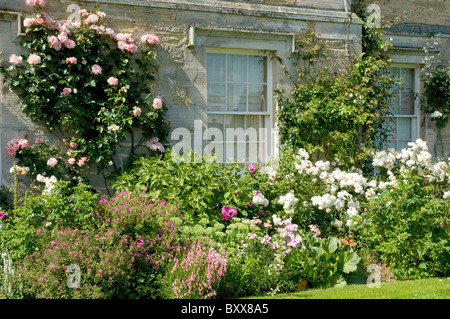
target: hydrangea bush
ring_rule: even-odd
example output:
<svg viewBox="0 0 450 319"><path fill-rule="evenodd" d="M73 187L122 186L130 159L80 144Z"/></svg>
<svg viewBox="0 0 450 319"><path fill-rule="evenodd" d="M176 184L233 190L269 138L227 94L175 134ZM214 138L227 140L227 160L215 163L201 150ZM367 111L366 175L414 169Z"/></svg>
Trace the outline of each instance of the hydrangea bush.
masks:
<svg viewBox="0 0 450 319"><path fill-rule="evenodd" d="M0 70L4 75L5 82L20 99L20 109L43 130L51 132L55 140L47 141L36 139L34 143L19 137L7 143L6 147L9 154L19 159L19 165L27 166L34 179L39 173L50 177L57 171L74 181L78 181L81 171L93 165L97 165L98 173L113 171L117 173L122 169L115 158L119 145L131 135L131 146L128 159L122 166L126 167L133 162L134 157L144 149L153 153L163 153L169 126L165 118L166 107L162 98L154 93L154 88L151 83L157 70L155 59L159 38L152 34L143 34L138 42L131 34L117 32L103 24L105 13L99 10L89 12L84 9L80 10L81 21L69 23L56 21L44 11L45 1L26 1L34 10L34 14L24 20L27 36L21 43L29 52L24 55L11 54L8 61L0 59Z"/></svg>

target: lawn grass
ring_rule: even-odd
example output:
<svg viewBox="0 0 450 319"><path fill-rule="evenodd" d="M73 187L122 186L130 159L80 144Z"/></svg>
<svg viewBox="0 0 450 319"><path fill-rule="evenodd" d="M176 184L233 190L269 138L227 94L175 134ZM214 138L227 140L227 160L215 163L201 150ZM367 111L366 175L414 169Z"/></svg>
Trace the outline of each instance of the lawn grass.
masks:
<svg viewBox="0 0 450 319"><path fill-rule="evenodd" d="M370 288L366 284L354 285L350 285L343 287L337 287L325 289L311 289L299 292L284 294L278 294L274 296L266 296L254 297L260 299L450 299L450 278L442 277L444 278L435 278L416 280L388 282L389 283L381 282L379 288L374 287Z"/></svg>

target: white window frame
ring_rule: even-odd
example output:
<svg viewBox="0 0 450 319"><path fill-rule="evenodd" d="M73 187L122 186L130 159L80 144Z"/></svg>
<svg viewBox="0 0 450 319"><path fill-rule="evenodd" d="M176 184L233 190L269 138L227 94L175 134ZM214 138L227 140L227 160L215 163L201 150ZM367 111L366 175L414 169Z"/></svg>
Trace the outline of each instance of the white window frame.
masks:
<svg viewBox="0 0 450 319"><path fill-rule="evenodd" d="M416 119L415 128L414 126L415 131L415 135L411 133L411 141L413 142L420 137L420 103L417 94L420 93L420 66L416 64L393 63L387 68L414 69L414 115L391 115L387 117L391 118L396 120L395 125L397 133L398 135L398 123L396 119L401 118L407 118ZM400 140L397 138L390 140L395 143L395 150L400 150L398 146L398 141L407 141L405 140ZM399 92L399 101L401 101L401 92Z"/></svg>
<svg viewBox="0 0 450 319"><path fill-rule="evenodd" d="M246 115L255 115L266 116L264 135L264 158L262 159L258 157L259 162L256 164L266 164L269 156L273 155L274 151L272 136L273 123L274 119L273 101L272 64L269 53L263 50L241 49L237 49L217 47L206 47L206 54L213 53L227 54L264 56L266 59L266 101L266 112L234 111L209 111L207 108L207 117L210 115L222 115L226 116L235 115L244 115L244 125L246 129ZM230 141L226 138L225 125L222 131L223 135L223 141L219 141L226 144L235 143L235 141ZM227 157L227 147L225 147L223 154L223 162L231 162ZM247 158L247 142L245 139L244 144L244 162ZM227 103L227 87L228 82L225 82L225 107ZM261 143L260 136L261 132L258 132L258 147ZM246 105L248 109L248 89L247 92L247 98ZM237 162L242 164L250 164L245 162L243 163L238 159ZM247 77L246 86L250 84ZM208 67L206 61L206 70L208 73ZM206 86L210 83L215 83L206 81ZM261 154L261 150L258 149L258 154ZM247 76L248 74L248 61L247 63ZM225 58L225 63L227 63L227 58Z"/></svg>

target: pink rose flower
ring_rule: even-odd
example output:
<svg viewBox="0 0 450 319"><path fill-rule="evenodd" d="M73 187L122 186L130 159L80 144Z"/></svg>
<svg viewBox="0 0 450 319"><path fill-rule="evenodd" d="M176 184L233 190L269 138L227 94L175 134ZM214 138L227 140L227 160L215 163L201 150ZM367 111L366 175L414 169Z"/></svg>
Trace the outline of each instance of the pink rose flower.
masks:
<svg viewBox="0 0 450 319"><path fill-rule="evenodd" d="M72 89L70 88L64 88L63 90L63 94L66 95L70 94L72 91Z"/></svg>
<svg viewBox="0 0 450 319"><path fill-rule="evenodd" d="M154 109L158 109L158 110L162 108L162 100L159 98L155 98L153 101L153 105Z"/></svg>
<svg viewBox="0 0 450 319"><path fill-rule="evenodd" d="M25 18L24 21L24 25L26 28L30 27L35 24L36 20L35 18Z"/></svg>
<svg viewBox="0 0 450 319"><path fill-rule="evenodd" d="M92 74L96 75L100 75L102 73L102 69L98 64L94 64L91 68L91 70Z"/></svg>
<svg viewBox="0 0 450 319"><path fill-rule="evenodd" d="M254 173L256 170L256 169L253 164L249 164L248 167L248 169L250 173Z"/></svg>
<svg viewBox="0 0 450 319"><path fill-rule="evenodd" d="M39 55L35 54L31 54L28 59L27 62L31 65L37 65L37 64L41 63L41 57Z"/></svg>
<svg viewBox="0 0 450 319"><path fill-rule="evenodd" d="M60 50L62 45L61 44L56 36L50 36L49 39L49 47L54 49L58 51Z"/></svg>
<svg viewBox="0 0 450 319"><path fill-rule="evenodd" d="M78 145L74 142L70 142L69 145L71 148L76 148L77 146Z"/></svg>
<svg viewBox="0 0 450 319"><path fill-rule="evenodd" d="M137 117L141 115L141 108L137 107L133 107L133 115Z"/></svg>
<svg viewBox="0 0 450 319"><path fill-rule="evenodd" d="M72 165L76 162L75 158L69 158L68 161L69 164Z"/></svg>
<svg viewBox="0 0 450 319"><path fill-rule="evenodd" d="M18 143L20 147L20 148L24 149L24 148L28 147L28 140L26 139L19 139Z"/></svg>
<svg viewBox="0 0 450 319"><path fill-rule="evenodd" d="M112 85L113 86L119 85L118 84L118 79L114 77L109 77L107 80L108 84Z"/></svg>
<svg viewBox="0 0 450 319"><path fill-rule="evenodd" d="M9 59L9 62L15 65L21 64L23 62L23 58L21 56L17 56L14 54L12 54Z"/></svg>
<svg viewBox="0 0 450 319"><path fill-rule="evenodd" d="M62 43L68 40L69 39L68 36L67 32L61 32L58 36L58 40L62 42Z"/></svg>
<svg viewBox="0 0 450 319"><path fill-rule="evenodd" d="M141 42L143 42L152 45L159 44L160 42L160 41L159 37L153 34L146 34L141 37Z"/></svg>
<svg viewBox="0 0 450 319"><path fill-rule="evenodd" d="M69 49L71 49L75 48L76 45L74 41L70 39L67 40L63 42L64 46L68 48Z"/></svg>
<svg viewBox="0 0 450 319"><path fill-rule="evenodd" d="M53 158L51 158L47 161L47 165L51 167L54 167L57 163L57 159L56 159L52 157Z"/></svg>
<svg viewBox="0 0 450 319"><path fill-rule="evenodd" d="M35 142L36 144L40 144L41 143L41 139L39 138L35 138Z"/></svg>
<svg viewBox="0 0 450 319"><path fill-rule="evenodd" d="M77 58L75 57L69 57L67 58L66 58L65 62L68 64L77 64Z"/></svg>

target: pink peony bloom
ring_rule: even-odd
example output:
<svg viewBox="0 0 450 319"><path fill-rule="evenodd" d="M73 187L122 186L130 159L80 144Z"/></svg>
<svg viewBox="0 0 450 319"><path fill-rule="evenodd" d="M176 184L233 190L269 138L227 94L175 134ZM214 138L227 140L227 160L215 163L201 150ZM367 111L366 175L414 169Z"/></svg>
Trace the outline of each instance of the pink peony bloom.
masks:
<svg viewBox="0 0 450 319"><path fill-rule="evenodd" d="M41 57L39 55L35 54L31 54L28 59L27 62L31 65L37 65L37 64L41 63Z"/></svg>
<svg viewBox="0 0 450 319"><path fill-rule="evenodd" d="M235 207L225 206L222 209L222 215L221 213L222 218L226 221L230 220L237 215L237 210Z"/></svg>
<svg viewBox="0 0 450 319"><path fill-rule="evenodd" d="M159 37L153 34L146 34L141 37L141 42L143 42L147 44L153 45L161 43Z"/></svg>
<svg viewBox="0 0 450 319"><path fill-rule="evenodd" d="M141 115L141 108L137 107L133 107L133 115L137 117Z"/></svg>
<svg viewBox="0 0 450 319"><path fill-rule="evenodd" d="M72 91L72 89L70 88L64 88L63 90L63 94L66 95L70 94Z"/></svg>
<svg viewBox="0 0 450 319"><path fill-rule="evenodd" d="M17 56L14 54L12 54L9 59L9 62L15 65L21 64L23 62L23 58L21 56Z"/></svg>
<svg viewBox="0 0 450 319"><path fill-rule="evenodd" d="M102 69L99 65L95 64L91 67L91 70L92 74L96 75L100 75L102 73Z"/></svg>
<svg viewBox="0 0 450 319"><path fill-rule="evenodd" d="M118 79L114 77L109 77L107 80L108 84L112 85L113 86L119 85L118 84Z"/></svg>
<svg viewBox="0 0 450 319"><path fill-rule="evenodd" d="M57 163L57 159L56 159L52 157L53 158L51 158L47 161L47 165L51 167L54 167Z"/></svg>
<svg viewBox="0 0 450 319"><path fill-rule="evenodd" d="M155 98L153 101L153 105L154 109L158 109L158 110L162 108L162 100L159 98Z"/></svg>

